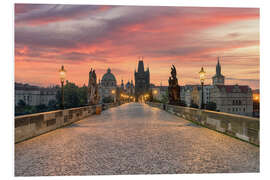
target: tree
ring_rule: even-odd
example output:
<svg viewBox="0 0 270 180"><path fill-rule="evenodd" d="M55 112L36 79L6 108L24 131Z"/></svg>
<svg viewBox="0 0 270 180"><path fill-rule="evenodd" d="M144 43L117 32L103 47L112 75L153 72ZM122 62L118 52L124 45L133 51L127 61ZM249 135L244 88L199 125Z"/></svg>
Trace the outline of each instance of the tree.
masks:
<svg viewBox="0 0 270 180"><path fill-rule="evenodd" d="M25 112L24 113L26 105L26 104L23 100L19 100L18 104L17 105L16 107L15 105L15 115L23 115Z"/></svg>
<svg viewBox="0 0 270 180"><path fill-rule="evenodd" d="M113 103L114 101L112 97L108 96L109 97L104 97L102 101L104 102L102 103Z"/></svg>
<svg viewBox="0 0 270 180"><path fill-rule="evenodd" d="M18 107L22 107L26 106L26 104L21 98L18 103Z"/></svg>
<svg viewBox="0 0 270 180"><path fill-rule="evenodd" d="M155 98L154 97L152 102L161 103L163 102Z"/></svg>
<svg viewBox="0 0 270 180"><path fill-rule="evenodd" d="M79 93L78 86L75 85L75 83L73 83L66 81L66 83L64 87L64 107L69 108L78 107L80 106Z"/></svg>
<svg viewBox="0 0 270 180"><path fill-rule="evenodd" d="M57 101L52 99L52 101L51 99L48 103L48 110L53 110L57 109Z"/></svg>
<svg viewBox="0 0 270 180"><path fill-rule="evenodd" d="M79 107L82 106L87 105L87 96L88 90L87 86L78 87L76 84L68 81L67 80L64 86L64 104L65 108ZM59 86L59 88L56 95L57 102L57 106L60 106L61 104L62 98L61 89Z"/></svg>
<svg viewBox="0 0 270 180"><path fill-rule="evenodd" d="M166 90L165 94L162 94L161 102L165 104L168 103L168 90Z"/></svg>
<svg viewBox="0 0 270 180"><path fill-rule="evenodd" d="M215 102L208 102L205 107L206 107L207 110L217 111L216 110L217 107Z"/></svg>
<svg viewBox="0 0 270 180"><path fill-rule="evenodd" d="M33 113L38 112L43 112L47 111L48 108L47 107L45 104L39 104L41 105L37 105L35 108L35 110L31 110L35 112Z"/></svg>
<svg viewBox="0 0 270 180"><path fill-rule="evenodd" d="M79 99L80 103L79 101L80 106L87 105L87 99L88 91L88 87L84 85L84 86L79 88L78 91Z"/></svg>
<svg viewBox="0 0 270 180"><path fill-rule="evenodd" d="M36 108L33 106L27 105L23 100L19 100L18 104L15 108L15 116L19 115L23 115L27 114L36 113Z"/></svg>

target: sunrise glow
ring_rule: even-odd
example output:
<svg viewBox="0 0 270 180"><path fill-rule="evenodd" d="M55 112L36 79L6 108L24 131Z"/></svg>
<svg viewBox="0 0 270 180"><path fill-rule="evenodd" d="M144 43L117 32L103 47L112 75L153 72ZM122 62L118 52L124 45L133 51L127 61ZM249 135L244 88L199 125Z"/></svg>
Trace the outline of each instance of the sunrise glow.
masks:
<svg viewBox="0 0 270 180"><path fill-rule="evenodd" d="M235 84L248 85L254 89L259 88L259 62L260 58L259 25L259 8L211 8L189 7L161 7L129 6L59 5L15 4L15 81L37 85L46 86L60 84L59 75L59 70L63 64L67 71L66 79L80 85L87 84L90 68L96 69L97 77L101 78L109 66L117 79L117 84L121 83L122 78L125 82L134 78L134 71L137 67L138 57L143 55L145 66L150 68L150 82L157 85L167 85L170 74L170 65L175 64L180 85L201 83L198 74L202 66L206 72L205 84L211 84L211 78L215 73L215 66L217 62L217 56L221 56L222 73L226 78L226 84Z"/></svg>

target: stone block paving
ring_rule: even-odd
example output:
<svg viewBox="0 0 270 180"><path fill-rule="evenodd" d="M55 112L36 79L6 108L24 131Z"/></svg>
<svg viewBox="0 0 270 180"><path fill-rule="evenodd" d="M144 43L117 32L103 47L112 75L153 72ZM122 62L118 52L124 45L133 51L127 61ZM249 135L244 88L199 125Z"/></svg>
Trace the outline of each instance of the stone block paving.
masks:
<svg viewBox="0 0 270 180"><path fill-rule="evenodd" d="M145 104L133 103L129 103L105 111L100 115L94 115L70 125L17 144L15 146L15 176L53 176L76 175L102 175L125 174L167 174L190 173L226 173L259 172L259 148L250 144L208 129L195 125L190 122L161 110L149 106Z"/></svg>

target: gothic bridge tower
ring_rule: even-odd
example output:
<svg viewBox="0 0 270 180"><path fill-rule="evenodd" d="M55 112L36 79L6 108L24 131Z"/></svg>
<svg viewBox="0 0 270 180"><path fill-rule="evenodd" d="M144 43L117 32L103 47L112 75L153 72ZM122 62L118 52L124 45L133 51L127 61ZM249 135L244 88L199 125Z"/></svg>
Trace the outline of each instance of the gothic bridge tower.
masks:
<svg viewBox="0 0 270 180"><path fill-rule="evenodd" d="M149 66L146 70L145 72L144 67L143 57L142 57L140 58L139 59L137 72L135 68L135 70L134 74L135 78L135 95L137 102L139 97L139 96L149 92L150 84L150 77Z"/></svg>

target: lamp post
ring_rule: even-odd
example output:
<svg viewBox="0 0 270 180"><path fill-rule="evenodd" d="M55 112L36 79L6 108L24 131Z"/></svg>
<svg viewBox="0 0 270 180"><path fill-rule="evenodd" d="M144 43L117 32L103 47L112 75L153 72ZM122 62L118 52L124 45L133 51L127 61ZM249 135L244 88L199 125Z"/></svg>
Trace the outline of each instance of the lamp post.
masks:
<svg viewBox="0 0 270 180"><path fill-rule="evenodd" d="M200 72L199 72L201 84L202 90L202 96L201 105L201 109L204 109L204 96L203 89L205 77L206 72L204 71L203 67L202 67Z"/></svg>
<svg viewBox="0 0 270 180"><path fill-rule="evenodd" d="M66 69L65 71L63 64L60 70L59 69L61 84L61 109L64 109L64 88L63 87L66 74Z"/></svg>
<svg viewBox="0 0 270 180"><path fill-rule="evenodd" d="M116 92L114 88L111 92L112 92L114 99L114 104L116 101L116 95L115 97Z"/></svg>
<svg viewBox="0 0 270 180"><path fill-rule="evenodd" d="M144 98L145 103L148 99L149 95L147 94L146 95L145 93Z"/></svg>
<svg viewBox="0 0 270 180"><path fill-rule="evenodd" d="M158 99L157 96L158 92L155 88L155 91L154 89L152 94L155 96L152 96L152 101L154 101L154 99Z"/></svg>

